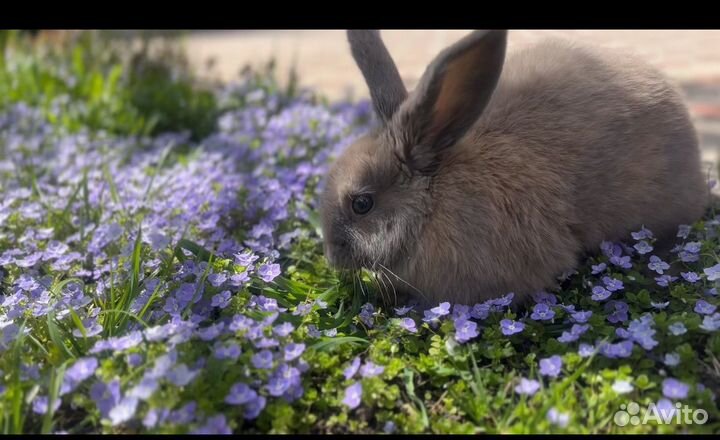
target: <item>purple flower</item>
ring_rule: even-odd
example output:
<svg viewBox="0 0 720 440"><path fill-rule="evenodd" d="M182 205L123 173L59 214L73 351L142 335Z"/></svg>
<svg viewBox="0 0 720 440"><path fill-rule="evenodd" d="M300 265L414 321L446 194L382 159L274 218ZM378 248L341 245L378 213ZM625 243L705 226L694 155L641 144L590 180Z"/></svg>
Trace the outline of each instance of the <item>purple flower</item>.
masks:
<svg viewBox="0 0 720 440"><path fill-rule="evenodd" d="M266 405L266 398L258 395L256 398L246 404L244 410L244 418L250 420L257 418L262 411Z"/></svg>
<svg viewBox="0 0 720 440"><path fill-rule="evenodd" d="M587 325L582 325L574 324L572 327L570 332L564 331L558 339L559 342L568 343L576 340L590 328L590 326L586 324Z"/></svg>
<svg viewBox="0 0 720 440"><path fill-rule="evenodd" d="M277 337L285 337L289 335L294 329L294 326L289 322L285 322L285 323L278 325L273 328L273 331Z"/></svg>
<svg viewBox="0 0 720 440"><path fill-rule="evenodd" d="M605 312L612 312L607 316L607 320L612 323L616 323L623 322L627 321L628 317L628 311L629 309L627 304L621 301L609 301L605 306Z"/></svg>
<svg viewBox="0 0 720 440"><path fill-rule="evenodd" d="M640 241L632 247L639 253L637 254L643 255L653 251L653 246L652 246L647 242L643 240L644 241Z"/></svg>
<svg viewBox="0 0 720 440"><path fill-rule="evenodd" d="M251 250L245 250L244 252L238 253L234 255L236 263L241 266L246 267L250 266L251 264L259 258L258 256L253 254Z"/></svg>
<svg viewBox="0 0 720 440"><path fill-rule="evenodd" d="M305 316L311 312L312 308L312 304L308 303L301 303L296 306L296 310L292 313L295 316Z"/></svg>
<svg viewBox="0 0 720 440"><path fill-rule="evenodd" d="M265 337L264 337L254 340L253 339L253 344L254 344L256 348L268 348L275 347L279 345L278 341L274 339Z"/></svg>
<svg viewBox="0 0 720 440"><path fill-rule="evenodd" d="M251 318L243 315L235 315L231 322L228 326L229 330L235 332L248 329L254 322Z"/></svg>
<svg viewBox="0 0 720 440"><path fill-rule="evenodd" d="M117 404L120 400L120 384L118 380L114 380L107 384L101 382L97 382L92 385L90 389L90 396L95 402L103 418L108 418L110 412Z"/></svg>
<svg viewBox="0 0 720 440"><path fill-rule="evenodd" d="M413 333L417 333L416 323L413 319L405 317L407 318L401 318L399 325L404 329L409 332Z"/></svg>
<svg viewBox="0 0 720 440"><path fill-rule="evenodd" d="M222 285L227 279L227 275L224 273L216 273L209 275L207 278L210 283L213 287L218 287Z"/></svg>
<svg viewBox="0 0 720 440"><path fill-rule="evenodd" d="M700 242L689 242L684 245L683 250L687 252L692 254L696 254L700 253L702 247L702 243Z"/></svg>
<svg viewBox="0 0 720 440"><path fill-rule="evenodd" d="M305 344L301 343L291 343L286 346L284 350L284 357L285 361L291 361L301 356L305 349Z"/></svg>
<svg viewBox="0 0 720 440"><path fill-rule="evenodd" d="M395 423L391 421L387 421L384 426L383 428L383 432L387 434L391 434L395 432L396 431L396 427Z"/></svg>
<svg viewBox="0 0 720 440"><path fill-rule="evenodd" d="M351 409L355 409L360 405L362 396L362 385L360 382L356 382L346 388L344 393L344 397L342 403L347 406Z"/></svg>
<svg viewBox="0 0 720 440"><path fill-rule="evenodd" d="M653 337L656 332L651 326L653 320L652 315L646 314L639 319L633 320L628 327L629 339L639 344L646 350L650 350L659 344Z"/></svg>
<svg viewBox="0 0 720 440"><path fill-rule="evenodd" d="M607 267L607 265L605 263L601 263L597 265L591 265L592 273L594 275L598 274L604 271Z"/></svg>
<svg viewBox="0 0 720 440"><path fill-rule="evenodd" d="M659 303L651 301L651 306L656 309L660 310L664 309L669 305L669 301L667 302Z"/></svg>
<svg viewBox="0 0 720 440"><path fill-rule="evenodd" d="M124 336L118 337L113 337L103 340L97 342L89 352L93 354L108 350L112 350L116 352L123 351L137 345L143 341L142 333L136 330Z"/></svg>
<svg viewBox="0 0 720 440"><path fill-rule="evenodd" d="M680 358L679 354L672 352L674 353L669 353L665 354L663 362L666 365L670 367L674 367L680 364Z"/></svg>
<svg viewBox="0 0 720 440"><path fill-rule="evenodd" d="M244 383L239 382L234 384L230 389L228 394L225 398L225 402L232 405L243 405L254 400L258 397L257 392Z"/></svg>
<svg viewBox="0 0 720 440"><path fill-rule="evenodd" d="M678 230L678 232L676 236L677 237L685 239L689 236L691 230L691 226L687 225L679 225Z"/></svg>
<svg viewBox="0 0 720 440"><path fill-rule="evenodd" d="M662 392L664 396L670 399L683 399L687 398L689 390L689 386L686 384L673 378L665 378L662 383Z"/></svg>
<svg viewBox="0 0 720 440"><path fill-rule="evenodd" d="M523 378L520 378L520 381L518 385L516 385L514 389L516 393L523 395L528 395L532 396L539 390L540 386L539 382L535 380Z"/></svg>
<svg viewBox="0 0 720 440"><path fill-rule="evenodd" d="M72 366L66 370L60 392L60 395L63 395L74 390L79 384L93 375L98 366L98 362L96 358L92 357L84 357L76 360Z"/></svg>
<svg viewBox="0 0 720 440"><path fill-rule="evenodd" d="M492 299L487 301L491 306L492 310L500 311L511 304L515 294L511 292L499 298Z"/></svg>
<svg viewBox="0 0 720 440"><path fill-rule="evenodd" d="M136 353L129 353L127 357L127 362L130 367L138 367L143 361L143 359L141 355Z"/></svg>
<svg viewBox="0 0 720 440"><path fill-rule="evenodd" d="M592 315L594 313L591 311L579 311L572 313L570 316L571 321L578 323L583 323L587 322Z"/></svg>
<svg viewBox="0 0 720 440"><path fill-rule="evenodd" d="M531 315L531 319L538 321L539 320L551 320L555 316L555 312L547 305L543 303L535 304L533 311Z"/></svg>
<svg viewBox="0 0 720 440"><path fill-rule="evenodd" d="M560 374L562 366L562 358L558 355L554 355L548 358L541 359L539 363L540 367L540 374L544 376L556 377Z"/></svg>
<svg viewBox="0 0 720 440"><path fill-rule="evenodd" d="M479 335L477 328L477 324L464 318L460 318L454 321L455 333L455 338L459 343L464 343L475 337Z"/></svg>
<svg viewBox="0 0 720 440"><path fill-rule="evenodd" d="M717 264L711 267L703 269L704 272L707 276L708 281L715 281L719 279L720 279L720 263Z"/></svg>
<svg viewBox="0 0 720 440"><path fill-rule="evenodd" d="M625 358L629 357L632 353L633 343L631 340L627 340L614 344L607 344L607 343L599 345L599 352L608 358Z"/></svg>
<svg viewBox="0 0 720 440"><path fill-rule="evenodd" d="M268 384L266 388L268 392L271 396L277 397L281 396L290 388L291 384L290 379L286 378L281 374L277 374L270 377Z"/></svg>
<svg viewBox="0 0 720 440"><path fill-rule="evenodd" d="M273 357L272 353L268 350L262 350L252 356L251 361L254 367L258 369L268 369L272 368L273 361Z"/></svg>
<svg viewBox="0 0 720 440"><path fill-rule="evenodd" d="M211 307L218 307L222 309L226 308L229 305L231 297L231 292L227 290L213 296L211 300Z"/></svg>
<svg viewBox="0 0 720 440"><path fill-rule="evenodd" d="M33 402L33 412L40 414L46 414L48 411L48 406L49 402L48 396L36 396ZM53 402L53 412L57 411L61 404L61 399L57 398Z"/></svg>
<svg viewBox="0 0 720 440"><path fill-rule="evenodd" d="M644 227L642 227L640 231L634 232L631 233L632 238L636 240L652 239L653 237L652 232Z"/></svg>
<svg viewBox="0 0 720 440"><path fill-rule="evenodd" d="M228 435L232 434L232 431L228 425L225 417L223 414L219 414L219 415L209 418L204 425L198 428L191 433L194 434L205 434L212 435L217 434L224 435Z"/></svg>
<svg viewBox="0 0 720 440"><path fill-rule="evenodd" d="M406 314L412 310L413 308L413 306L403 306L399 308L395 308L394 310L397 316L402 316Z"/></svg>
<svg viewBox="0 0 720 440"><path fill-rule="evenodd" d="M717 308L717 306L711 304L704 300L700 299L695 303L694 311L699 314L708 315L714 313Z"/></svg>
<svg viewBox="0 0 720 440"><path fill-rule="evenodd" d="M214 339L220 335L224 327L224 323L220 322L208 327L196 330L198 337L204 341L210 341Z"/></svg>
<svg viewBox="0 0 720 440"><path fill-rule="evenodd" d="M610 263L614 265L625 269L629 269L632 268L632 263L629 261L631 260L630 256L614 256L609 259Z"/></svg>
<svg viewBox="0 0 720 440"><path fill-rule="evenodd" d="M350 379L356 374L360 367L361 361L359 356L354 358L350 365L345 369L343 373L346 380Z"/></svg>
<svg viewBox="0 0 720 440"><path fill-rule="evenodd" d="M444 316L450 313L450 303L448 302L444 302L439 304L440 305L429 310L436 316Z"/></svg>
<svg viewBox="0 0 720 440"><path fill-rule="evenodd" d="M675 322L668 326L668 330L671 334L675 336L679 336L686 333L687 329L686 328L682 322Z"/></svg>
<svg viewBox="0 0 720 440"><path fill-rule="evenodd" d="M318 330L317 329L315 325L311 324L307 325L307 332L310 337L316 338L321 336L322 335L320 331Z"/></svg>
<svg viewBox="0 0 720 440"><path fill-rule="evenodd" d="M143 400L148 400L159 386L157 379L150 377L144 377L139 383L128 391L127 394L128 397L134 397Z"/></svg>
<svg viewBox="0 0 720 440"><path fill-rule="evenodd" d="M669 399L663 398L658 401L654 406L656 410L655 414L659 414L662 419L666 420L670 419L671 421L675 416L675 415L678 410L672 403ZM651 402L651 406L647 409L652 412L653 405Z"/></svg>
<svg viewBox="0 0 720 440"><path fill-rule="evenodd" d="M602 301L610 297L612 293L602 286L595 286L592 288L592 292L591 299L595 301Z"/></svg>
<svg viewBox="0 0 720 440"><path fill-rule="evenodd" d="M182 406L179 410L173 411L168 415L168 419L174 423L179 425L191 423L195 418L195 412L198 404L194 401L192 401Z"/></svg>
<svg viewBox="0 0 720 440"><path fill-rule="evenodd" d="M260 295L258 296L253 295L250 301L249 306L256 306L260 310L266 312L281 312L287 310L278 306L277 300Z"/></svg>
<svg viewBox="0 0 720 440"><path fill-rule="evenodd" d="M554 407L548 410L546 417L550 423L563 428L567 427L569 420L569 414L560 412Z"/></svg>
<svg viewBox="0 0 720 440"><path fill-rule="evenodd" d="M168 372L167 378L170 382L180 387L186 386L188 384L198 375L199 371L193 371L188 368L186 364L180 364L175 367Z"/></svg>
<svg viewBox="0 0 720 440"><path fill-rule="evenodd" d="M231 345L226 346L220 345L215 348L214 353L214 357L218 359L230 359L235 360L241 355L241 350L239 346L234 343L229 344Z"/></svg>
<svg viewBox="0 0 720 440"><path fill-rule="evenodd" d="M500 321L501 328L501 332L507 336L515 334L524 331L525 325L521 322L516 321L508 319L504 319Z"/></svg>
<svg viewBox="0 0 720 440"><path fill-rule="evenodd" d="M470 307L466 305L458 304L453 305L452 318L453 320L462 319L468 319L471 317L470 312Z"/></svg>
<svg viewBox="0 0 720 440"><path fill-rule="evenodd" d="M360 375L365 378L375 377L385 371L385 367L377 365L370 361L366 361L360 369Z"/></svg>
<svg viewBox="0 0 720 440"><path fill-rule="evenodd" d="M578 350L578 353L582 358L591 356L595 353L595 349L592 345L583 343L581 343Z"/></svg>
<svg viewBox="0 0 720 440"><path fill-rule="evenodd" d="M361 308L360 314L358 315L360 319L367 327L372 328L374 324L374 318L373 316L374 312L374 308L372 304L366 302Z"/></svg>
<svg viewBox="0 0 720 440"><path fill-rule="evenodd" d="M681 275L684 280L690 283L695 283L699 281L701 276L694 272L681 272Z"/></svg>
<svg viewBox="0 0 720 440"><path fill-rule="evenodd" d="M613 278L607 277L603 277L603 279L602 280L605 286L608 291L613 292L620 290L624 288L623 282L619 280Z"/></svg>
<svg viewBox="0 0 720 440"><path fill-rule="evenodd" d="M720 313L714 313L713 315L709 315L705 316L702 323L699 327L702 329L709 331L717 331L720 327Z"/></svg>
<svg viewBox="0 0 720 440"><path fill-rule="evenodd" d="M659 257L652 255L649 260L648 267L650 269L661 275L663 274L665 270L669 269L670 265L663 261Z"/></svg>
<svg viewBox="0 0 720 440"><path fill-rule="evenodd" d="M540 291L532 295L536 303L540 304L544 304L549 306L557 304L557 297L553 294L544 291Z"/></svg>
<svg viewBox="0 0 720 440"><path fill-rule="evenodd" d="M261 266L258 270L258 272L262 280L266 282L272 282L276 277L280 275L281 270L279 264L266 264Z"/></svg>
<svg viewBox="0 0 720 440"><path fill-rule="evenodd" d="M470 312L471 316L476 319L482 320L486 319L489 315L490 309L490 305L486 303L481 303L479 304L475 304Z"/></svg>
<svg viewBox="0 0 720 440"><path fill-rule="evenodd" d="M676 281L678 278L666 274L659 277L656 277L655 279L658 285L662 287L668 287L670 283Z"/></svg>
<svg viewBox="0 0 720 440"><path fill-rule="evenodd" d="M130 420L134 415L137 409L138 399L134 397L123 397L110 411L108 415L111 421L112 426L116 426Z"/></svg>

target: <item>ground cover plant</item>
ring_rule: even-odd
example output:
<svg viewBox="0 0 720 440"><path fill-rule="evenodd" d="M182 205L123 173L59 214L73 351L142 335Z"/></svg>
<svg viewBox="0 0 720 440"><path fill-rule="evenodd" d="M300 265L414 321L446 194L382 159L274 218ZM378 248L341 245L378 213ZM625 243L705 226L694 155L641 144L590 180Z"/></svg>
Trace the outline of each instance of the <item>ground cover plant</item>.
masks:
<svg viewBox="0 0 720 440"><path fill-rule="evenodd" d="M695 225L680 225L670 259L657 257L652 232L642 227L621 243L606 243L574 272L565 274L560 290L537 293L528 307L512 308L513 294L476 304L440 304L428 310L386 304L393 291L373 273L340 274L330 269L323 258L316 200L329 161L373 123L369 103L329 103L304 90L280 86L273 71L248 71L234 83L209 89L157 62L123 63L108 49L82 39L46 58L20 43L3 57L0 75L0 425L1 433L420 433L520 433L543 432L615 433L720 432L717 396L720 385L720 316L717 283L720 278L720 218L712 208ZM704 423L675 423L683 405L706 412ZM665 415L669 423L639 422L650 407ZM88 56L93 50L108 54L107 59Z"/></svg>

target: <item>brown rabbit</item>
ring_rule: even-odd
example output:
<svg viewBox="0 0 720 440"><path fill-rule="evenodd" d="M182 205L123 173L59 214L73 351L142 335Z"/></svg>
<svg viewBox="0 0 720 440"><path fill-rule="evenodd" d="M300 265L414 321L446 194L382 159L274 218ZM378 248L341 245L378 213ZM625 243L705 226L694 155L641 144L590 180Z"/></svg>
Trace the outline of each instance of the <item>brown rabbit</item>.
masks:
<svg viewBox="0 0 720 440"><path fill-rule="evenodd" d="M678 224L692 223L701 217L709 195L701 168L697 137L679 93L657 71L633 58L549 40L505 58L507 31L474 31L439 54L428 67L415 90L409 96L377 31L347 31L352 53L367 82L381 126L346 149L333 165L321 200L325 253L332 265L341 268L367 268L386 273L397 291L410 293L431 304L443 301L471 304L513 291L519 298L554 285L559 274L574 267L585 252L597 250L602 240L621 240L644 225L662 239L675 235Z"/></svg>

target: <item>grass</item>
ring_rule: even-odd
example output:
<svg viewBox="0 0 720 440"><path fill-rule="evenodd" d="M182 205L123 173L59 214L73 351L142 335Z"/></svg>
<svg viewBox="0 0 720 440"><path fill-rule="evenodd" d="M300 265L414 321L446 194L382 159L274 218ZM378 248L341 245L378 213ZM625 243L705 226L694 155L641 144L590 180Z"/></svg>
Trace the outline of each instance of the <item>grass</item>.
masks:
<svg viewBox="0 0 720 440"><path fill-rule="evenodd" d="M716 394L720 386L720 334L712 325L718 300L712 268L719 263L720 223L711 209L678 243L698 249L667 262L680 271L700 274L694 283L679 277L664 288L646 271L650 255L633 254L628 270L612 264L607 252L590 257L550 296L538 297L555 313L551 320L532 319L533 307L510 309L501 301L485 303L471 319L479 334L463 343L457 337L463 309L457 305L434 323L424 322L421 309L402 316L382 301L386 286L373 273L341 274L328 268L322 250L315 199L329 160L370 123L368 103L329 103L298 87L297 79L282 87L273 71L245 71L238 83L222 89L197 82L175 57L158 57L87 34L47 54L14 33L1 33L0 46L8 45L0 71L0 279L0 432L5 433L425 433L718 433L720 425ZM665 400L708 412L706 424L616 424L612 420L621 407L635 401L642 407ZM592 286L601 286L604 275L624 283L608 300L592 300ZM588 310L587 329L573 341L557 340L582 320L572 313ZM236 385L245 383L256 395L242 404L232 403ZM545 374L542 365L557 354L562 361L557 377ZM524 330L509 336L502 332L504 318L523 322ZM517 393L522 378L538 382L535 393ZM627 354L603 344L633 341ZM416 334L402 327L404 317L417 325ZM347 395L359 383L359 403ZM264 353L271 353L271 368L261 365ZM607 264L602 274L593 273L593 265ZM347 371L360 357L360 372ZM618 329L635 332L623 338ZM594 348L582 353L581 343Z"/></svg>

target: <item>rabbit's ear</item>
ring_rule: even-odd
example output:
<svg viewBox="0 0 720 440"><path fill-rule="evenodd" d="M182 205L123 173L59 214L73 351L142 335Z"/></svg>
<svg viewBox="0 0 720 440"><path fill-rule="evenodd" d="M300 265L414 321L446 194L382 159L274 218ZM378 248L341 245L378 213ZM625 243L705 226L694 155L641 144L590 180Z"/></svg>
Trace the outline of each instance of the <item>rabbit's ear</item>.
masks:
<svg viewBox="0 0 720 440"><path fill-rule="evenodd" d="M372 101L376 112L384 123L388 122L407 96L407 92L397 69L381 38L378 30L348 30L347 35L353 57L362 73L368 86Z"/></svg>
<svg viewBox="0 0 720 440"><path fill-rule="evenodd" d="M507 38L507 30L487 30L473 32L439 54L429 65L412 95L401 107L396 118L393 122L393 129L401 140L404 159L411 168L423 173L432 173L437 165L438 153L457 142L477 120L489 101L500 77L505 57Z"/></svg>

